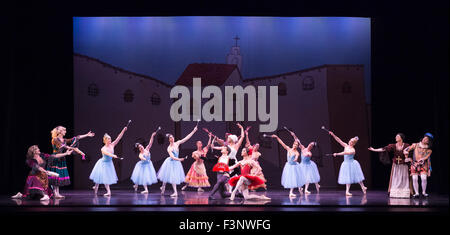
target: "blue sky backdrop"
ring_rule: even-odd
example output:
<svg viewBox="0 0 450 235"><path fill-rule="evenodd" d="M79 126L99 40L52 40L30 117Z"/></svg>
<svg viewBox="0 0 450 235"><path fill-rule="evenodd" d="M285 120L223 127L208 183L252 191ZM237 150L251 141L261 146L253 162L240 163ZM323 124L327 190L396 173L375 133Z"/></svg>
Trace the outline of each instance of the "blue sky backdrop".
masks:
<svg viewBox="0 0 450 235"><path fill-rule="evenodd" d="M365 71L366 97L370 104L371 71L370 62L371 53L370 18L340 17L205 17L73 17L74 52L90 56L119 67L156 78L173 85L189 63L226 63L226 56L235 42L233 38L237 35L240 39L238 43L243 59L241 71L244 79L271 75L289 72L325 64L363 64Z"/></svg>

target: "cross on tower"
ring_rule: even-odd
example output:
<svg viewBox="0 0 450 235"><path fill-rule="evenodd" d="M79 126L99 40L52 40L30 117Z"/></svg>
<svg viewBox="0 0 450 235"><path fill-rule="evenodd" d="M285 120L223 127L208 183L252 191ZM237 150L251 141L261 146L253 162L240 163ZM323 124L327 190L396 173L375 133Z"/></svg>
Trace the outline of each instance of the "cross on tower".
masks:
<svg viewBox="0 0 450 235"><path fill-rule="evenodd" d="M233 39L236 41L235 44L236 48L237 46L237 41L241 39L237 36Z"/></svg>

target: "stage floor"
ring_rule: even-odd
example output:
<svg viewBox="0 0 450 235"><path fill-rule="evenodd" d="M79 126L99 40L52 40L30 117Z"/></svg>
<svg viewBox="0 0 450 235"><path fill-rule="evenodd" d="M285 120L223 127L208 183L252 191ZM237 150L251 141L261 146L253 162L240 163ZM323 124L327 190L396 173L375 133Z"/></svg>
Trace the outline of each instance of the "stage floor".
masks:
<svg viewBox="0 0 450 235"><path fill-rule="evenodd" d="M449 199L448 195L442 195L430 194L428 198L401 199L389 198L386 191L369 191L364 196L360 190L352 190L353 196L347 197L342 190L321 190L319 194L314 191L309 195L300 195L296 191L297 197L293 198L288 197L288 190L274 190L253 192L257 194L264 194L272 199L268 201L248 200L237 198L233 201L226 199L221 199L217 193L214 200L208 198L208 192L184 191L179 191L178 197L174 198L170 197L172 190L168 189L163 196L156 190L150 190L150 194L143 194L129 190L112 190L112 197L103 197L104 190L99 190L99 195L95 197L92 190L69 190L61 191L66 199L53 199L42 202L38 200L18 199L13 199L5 195L0 196L0 209L4 212L71 212L93 212L100 211L104 212L111 211L117 212L122 211L238 211L309 211L324 212L328 211L379 212L441 212L448 211Z"/></svg>

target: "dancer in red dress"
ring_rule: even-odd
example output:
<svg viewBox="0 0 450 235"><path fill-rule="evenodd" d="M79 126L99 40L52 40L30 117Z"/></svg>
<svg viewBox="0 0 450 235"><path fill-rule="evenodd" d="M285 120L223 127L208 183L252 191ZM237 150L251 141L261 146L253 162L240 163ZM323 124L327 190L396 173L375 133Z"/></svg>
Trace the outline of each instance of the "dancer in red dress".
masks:
<svg viewBox="0 0 450 235"><path fill-rule="evenodd" d="M241 152L243 159L229 169L231 170L239 166L241 167L241 173L239 176L235 176L230 179L228 183L232 186L236 186L230 197L230 200L234 200L237 190L241 191L243 195L245 200L252 199L267 200L271 199L263 195L259 195L249 194L248 188L251 186L255 186L259 185L264 184L263 180L257 176L250 173L253 168L257 168L257 171L261 171L261 167L248 155L248 148L243 148Z"/></svg>
<svg viewBox="0 0 450 235"><path fill-rule="evenodd" d="M262 154L258 151L260 146L258 142L257 144L251 145L248 132L251 127L249 127L251 126L247 127L245 131L246 137L246 143L245 147L249 148L248 149L248 154L260 167L259 161L258 161L261 155ZM265 183L267 181L264 176L262 170L257 171L257 168L253 168L251 172L252 175L256 175L264 181L264 183L259 185L253 186L249 186L249 190L254 191L259 188L263 188L267 191L267 187Z"/></svg>

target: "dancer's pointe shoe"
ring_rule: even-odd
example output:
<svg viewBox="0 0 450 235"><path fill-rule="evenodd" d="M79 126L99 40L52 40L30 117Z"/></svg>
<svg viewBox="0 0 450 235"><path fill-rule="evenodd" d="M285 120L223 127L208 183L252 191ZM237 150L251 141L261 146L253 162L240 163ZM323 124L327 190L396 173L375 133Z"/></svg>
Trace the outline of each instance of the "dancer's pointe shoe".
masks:
<svg viewBox="0 0 450 235"><path fill-rule="evenodd" d="M300 195L303 195L303 188L300 188L299 191Z"/></svg>
<svg viewBox="0 0 450 235"><path fill-rule="evenodd" d="M15 195L10 197L13 199L19 199L23 197L22 193L19 192Z"/></svg>
<svg viewBox="0 0 450 235"><path fill-rule="evenodd" d="M353 195L349 192L346 192L345 195L347 196L351 196Z"/></svg>
<svg viewBox="0 0 450 235"><path fill-rule="evenodd" d="M232 194L229 199L232 201L234 201L235 197L235 196L236 195Z"/></svg>
<svg viewBox="0 0 450 235"><path fill-rule="evenodd" d="M362 187L362 190L365 195L367 191L367 187Z"/></svg>
<svg viewBox="0 0 450 235"><path fill-rule="evenodd" d="M178 194L176 193L174 193L169 196L171 197L178 197Z"/></svg>
<svg viewBox="0 0 450 235"><path fill-rule="evenodd" d="M142 191L141 194L146 194L150 193L146 190L144 191Z"/></svg>
<svg viewBox="0 0 450 235"><path fill-rule="evenodd" d="M196 191L200 192L204 192L205 191L201 188L197 188L199 189Z"/></svg>
<svg viewBox="0 0 450 235"><path fill-rule="evenodd" d="M318 185L316 187L317 193L321 192L320 191L320 187L322 186Z"/></svg>
<svg viewBox="0 0 450 235"><path fill-rule="evenodd" d="M292 198L296 197L296 195L292 193L291 194L290 192L289 197Z"/></svg>
<svg viewBox="0 0 450 235"><path fill-rule="evenodd" d="M165 191L165 187L160 187L161 193L161 195L163 195Z"/></svg>
<svg viewBox="0 0 450 235"><path fill-rule="evenodd" d="M184 191L187 187L189 185L186 185L182 187L181 190Z"/></svg>
<svg viewBox="0 0 450 235"><path fill-rule="evenodd" d="M111 193L110 192L103 195L105 197L110 197L111 195Z"/></svg>
<svg viewBox="0 0 450 235"><path fill-rule="evenodd" d="M271 198L267 197L264 195L262 195L262 200L271 200Z"/></svg>
<svg viewBox="0 0 450 235"><path fill-rule="evenodd" d="M311 192L307 190L305 190L305 194L311 194Z"/></svg>
<svg viewBox="0 0 450 235"><path fill-rule="evenodd" d="M138 188L138 185L133 185L134 191L136 192Z"/></svg>
<svg viewBox="0 0 450 235"><path fill-rule="evenodd" d="M56 199L62 199L65 197L59 194L58 194L53 197Z"/></svg>
<svg viewBox="0 0 450 235"><path fill-rule="evenodd" d="M419 194L415 194L411 197L416 198L420 197L419 196Z"/></svg>
<svg viewBox="0 0 450 235"><path fill-rule="evenodd" d="M41 201L46 201L50 199L48 195L44 195L40 200Z"/></svg>
<svg viewBox="0 0 450 235"><path fill-rule="evenodd" d="M426 197L430 196L426 193L423 193L421 194L425 197Z"/></svg>

